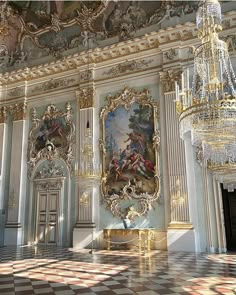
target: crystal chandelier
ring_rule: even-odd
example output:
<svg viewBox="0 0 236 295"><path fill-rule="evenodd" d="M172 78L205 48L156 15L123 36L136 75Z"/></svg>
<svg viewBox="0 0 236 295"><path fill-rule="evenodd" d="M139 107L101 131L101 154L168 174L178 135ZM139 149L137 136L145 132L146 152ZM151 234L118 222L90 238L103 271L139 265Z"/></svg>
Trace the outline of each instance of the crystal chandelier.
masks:
<svg viewBox="0 0 236 295"><path fill-rule="evenodd" d="M194 68L192 86L193 87L189 88L190 82L189 68L182 73L181 82L181 87L176 83L176 109L179 114L180 130L180 134L183 139L185 133L190 131L192 144L200 148L202 154L203 160L206 160L208 167L214 169L222 168L227 165L232 165L236 164L236 92L235 87L236 83L236 79L230 59L228 51L227 45L224 41L219 39L218 33L222 30L222 21L221 6L217 0L206 0L197 12L196 22L201 43L194 51Z"/></svg>

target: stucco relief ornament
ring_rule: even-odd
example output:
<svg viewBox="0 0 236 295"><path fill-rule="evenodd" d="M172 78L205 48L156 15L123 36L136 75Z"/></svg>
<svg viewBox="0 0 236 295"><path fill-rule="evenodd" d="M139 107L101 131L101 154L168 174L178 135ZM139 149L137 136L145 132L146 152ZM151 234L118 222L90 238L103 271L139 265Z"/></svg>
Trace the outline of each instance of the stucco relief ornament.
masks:
<svg viewBox="0 0 236 295"><path fill-rule="evenodd" d="M134 72L141 69L146 68L147 68L149 64L153 62L153 59L149 59L151 60L132 60L130 61L126 60L126 61L116 65L107 71L104 72L103 75L111 75L113 76L121 74L130 72Z"/></svg>
<svg viewBox="0 0 236 295"><path fill-rule="evenodd" d="M29 176L32 172L37 163L41 160L44 159L51 161L56 158L60 158L64 160L68 167L71 173L73 169L72 163L73 159L73 146L75 142L75 128L74 124L72 120L72 108L69 102L66 105L66 111L60 111L53 105L49 105L44 113L41 118L37 118L37 112L35 108L32 111L32 127L29 135L28 146L29 146L28 153L28 158Z"/></svg>
<svg viewBox="0 0 236 295"><path fill-rule="evenodd" d="M114 215L124 219L127 214L127 210L123 204L127 202L135 203L138 216L144 216L152 207L154 202L160 199L159 157L158 149L159 151L160 138L158 128L158 105L149 94L149 89L144 89L140 91L126 87L114 96L110 95L106 96L107 104L101 111L100 116L102 123L102 139L100 139L100 146L102 157L102 165L101 188L103 200L107 207ZM117 124L120 125L116 130Z"/></svg>
<svg viewBox="0 0 236 295"><path fill-rule="evenodd" d="M40 172L39 170L35 175L35 178L39 179L48 178L62 177L64 176L63 167L62 167L58 165L53 161L48 161L47 164L45 163L42 168L41 166Z"/></svg>

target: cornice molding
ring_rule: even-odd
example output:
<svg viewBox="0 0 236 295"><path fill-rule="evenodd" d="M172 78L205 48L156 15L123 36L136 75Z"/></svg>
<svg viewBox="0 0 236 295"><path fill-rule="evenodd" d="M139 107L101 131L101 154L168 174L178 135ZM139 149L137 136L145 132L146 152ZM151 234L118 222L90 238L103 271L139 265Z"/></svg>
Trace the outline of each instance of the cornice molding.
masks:
<svg viewBox="0 0 236 295"><path fill-rule="evenodd" d="M134 54L153 49L157 49L160 51L165 50L166 46L170 47L170 43L191 41L192 39L197 38L197 31L195 23L191 22L186 22L186 23L173 26L165 29L161 29L157 32L148 33L141 37L117 43L112 45L80 52L68 56L56 61L29 68L27 67L23 69L2 74L0 74L0 83L9 85L23 81L30 81L77 69L81 68L87 65L95 64L99 64L113 59L125 57ZM224 29L224 35L227 35L227 32L233 30L236 26L236 11L232 11L225 14L224 19L225 28ZM182 49L185 45L181 44Z"/></svg>

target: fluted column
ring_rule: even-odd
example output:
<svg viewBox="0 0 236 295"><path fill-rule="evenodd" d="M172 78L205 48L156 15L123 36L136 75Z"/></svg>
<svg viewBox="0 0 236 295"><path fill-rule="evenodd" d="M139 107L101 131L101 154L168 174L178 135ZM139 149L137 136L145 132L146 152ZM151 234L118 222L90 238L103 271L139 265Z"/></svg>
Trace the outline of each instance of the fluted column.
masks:
<svg viewBox="0 0 236 295"><path fill-rule="evenodd" d="M6 154L7 148L6 143L7 145L7 129L8 127L6 122L7 118L7 115L6 110L3 106L0 110L0 210L5 210L6 208L6 185L5 181L6 177L6 163L7 159Z"/></svg>
<svg viewBox="0 0 236 295"><path fill-rule="evenodd" d="M206 231L206 206L204 192L205 188L204 187L202 169L197 160L197 156L196 151L191 142L191 136L190 132L185 135L184 140L186 163L187 179L187 183L189 198L190 217L194 228L195 236L196 251L206 251L207 242Z"/></svg>
<svg viewBox="0 0 236 295"><path fill-rule="evenodd" d="M26 103L21 103L15 105L12 109L13 122L12 135L11 153L10 176L9 192L8 207L8 211L6 227L5 232L5 245L18 245L23 244L24 240L23 233L24 216L25 208L26 186L27 175L26 171L27 155L27 137L25 116L26 112Z"/></svg>
<svg viewBox="0 0 236 295"><path fill-rule="evenodd" d="M190 223L189 211L189 207L187 187L186 168L186 164L184 150L184 144L179 135L178 120L176 113L175 104L174 102L175 98L175 93L171 92L169 93L165 93L166 111L166 131L167 131L166 135L168 144L167 146L168 156L169 178L170 188L171 204L171 224L182 223Z"/></svg>
<svg viewBox="0 0 236 295"><path fill-rule="evenodd" d="M160 78L164 96L165 106L164 112L165 114L165 131L166 141L167 167L168 173L167 177L168 181L168 192L166 202L168 198L169 193L169 203L165 205L170 207L170 222L167 231L167 242L168 250L175 251L179 251L183 250L188 251L195 251L195 235L191 221L189 211L189 194L187 180L186 161L185 157L184 142L180 139L179 130L179 124L176 111L175 98L175 87L174 82L180 79L182 70L178 68L174 69L166 70L160 73Z"/></svg>
<svg viewBox="0 0 236 295"><path fill-rule="evenodd" d="M94 209L99 207L99 175L97 174L98 170L94 158L95 143L94 136L94 132L95 124L94 120L95 112L94 104L95 98L95 88L93 84L79 89L76 94L78 102L79 116L78 122L79 128L79 142L78 167L76 175L76 190L77 198L76 205L77 219L75 228L73 234L73 246L76 247L82 248L88 245L94 238L94 234L95 230L98 225L98 210Z"/></svg>
<svg viewBox="0 0 236 295"><path fill-rule="evenodd" d="M167 145L166 145L168 168L169 191L170 199L170 203L169 205L171 209L170 218L170 226L181 226L181 224L185 224L183 226L190 223L189 209L188 194L187 189L186 166L184 150L184 142L180 139L179 130L179 125L178 118L176 113L175 98L174 85L174 81L179 79L181 72L180 68L175 70L168 70L164 72L161 72L161 81L164 92L165 110L166 139Z"/></svg>

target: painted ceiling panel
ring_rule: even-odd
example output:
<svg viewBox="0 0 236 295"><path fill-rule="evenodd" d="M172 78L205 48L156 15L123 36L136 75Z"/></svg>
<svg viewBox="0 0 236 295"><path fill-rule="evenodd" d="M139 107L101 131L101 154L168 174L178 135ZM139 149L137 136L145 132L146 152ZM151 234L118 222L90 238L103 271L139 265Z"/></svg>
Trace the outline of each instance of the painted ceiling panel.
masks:
<svg viewBox="0 0 236 295"><path fill-rule="evenodd" d="M48 58L49 61L75 52L86 50L90 48L101 47L121 41L127 40L145 33L160 29L164 22L169 22L173 23L172 19L177 19L177 23L183 21L187 21L184 17L190 15L196 11L201 2L197 1L107 1L0 1L0 65L1 71L7 71L17 68L39 64L43 58Z"/></svg>

